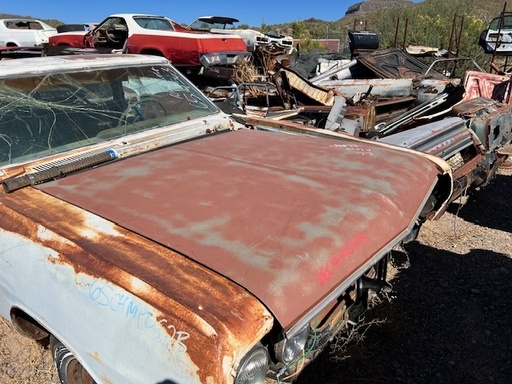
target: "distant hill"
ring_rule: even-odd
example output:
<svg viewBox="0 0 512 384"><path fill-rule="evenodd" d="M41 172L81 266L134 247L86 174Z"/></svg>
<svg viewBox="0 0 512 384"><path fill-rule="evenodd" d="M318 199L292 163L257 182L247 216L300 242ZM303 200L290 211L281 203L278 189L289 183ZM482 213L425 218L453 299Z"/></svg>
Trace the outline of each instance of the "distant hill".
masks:
<svg viewBox="0 0 512 384"><path fill-rule="evenodd" d="M447 0L423 0L423 2L415 3L409 0L365 0L356 2L347 9L344 15L340 12L340 19L333 22L325 21L315 18L311 18L301 21L313 29L324 29L329 28L332 32L340 31L345 32L351 25L355 19L360 19L379 12L385 12L393 8L414 7L418 6L422 3L434 3L437 1L449 1ZM474 4L472 14L477 17L487 21L499 15L502 10L505 3L503 0L488 0L484 1L478 0L449 0L450 2L463 4L465 5ZM264 26L268 30L277 30L291 34L292 28L293 20L284 20L279 24ZM31 18L36 18L52 26L63 24L61 21L54 19L42 19L37 17L37 15L27 16L7 14L0 14L0 18L10 18L14 17ZM250 28L260 29L258 25ZM508 10L512 11L511 5ZM284 14L283 18L287 17Z"/></svg>
<svg viewBox="0 0 512 384"><path fill-rule="evenodd" d="M362 16L378 12L382 12L391 9L391 8L417 6L421 3L434 3L440 0L423 0L423 1L414 3L409 0L363 0L363 1L355 3L348 8L345 14L341 19L352 16ZM480 0L449 0L451 3L469 5L467 4L473 5L473 10L472 14L477 17L489 20L494 17L498 16L506 3L504 0L488 0L484 1ZM509 5L507 11L512 11L512 5Z"/></svg>

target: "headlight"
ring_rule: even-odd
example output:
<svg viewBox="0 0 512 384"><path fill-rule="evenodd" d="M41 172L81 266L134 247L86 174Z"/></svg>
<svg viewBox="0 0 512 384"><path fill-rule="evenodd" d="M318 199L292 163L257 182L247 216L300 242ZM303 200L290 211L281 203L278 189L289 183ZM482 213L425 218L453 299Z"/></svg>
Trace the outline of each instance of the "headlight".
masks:
<svg viewBox="0 0 512 384"><path fill-rule="evenodd" d="M290 339L284 339L275 345L275 349L276 357L282 362L286 364L290 363L300 355L303 351L305 347L309 337L309 325L304 328L296 335Z"/></svg>
<svg viewBox="0 0 512 384"><path fill-rule="evenodd" d="M235 384L261 384L264 382L269 366L270 359L268 351L262 345L258 345L249 352L244 358L239 366L235 381Z"/></svg>

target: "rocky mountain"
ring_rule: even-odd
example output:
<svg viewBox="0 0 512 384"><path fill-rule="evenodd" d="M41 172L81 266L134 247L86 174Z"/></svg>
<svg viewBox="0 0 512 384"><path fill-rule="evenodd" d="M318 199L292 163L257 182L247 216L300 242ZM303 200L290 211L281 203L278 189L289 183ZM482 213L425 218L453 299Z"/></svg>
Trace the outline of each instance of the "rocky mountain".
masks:
<svg viewBox="0 0 512 384"><path fill-rule="evenodd" d="M404 7L412 5L412 1L406 0L364 0L366 1L359 2L352 5L346 10L345 16L353 16L369 14L390 9L399 6Z"/></svg>

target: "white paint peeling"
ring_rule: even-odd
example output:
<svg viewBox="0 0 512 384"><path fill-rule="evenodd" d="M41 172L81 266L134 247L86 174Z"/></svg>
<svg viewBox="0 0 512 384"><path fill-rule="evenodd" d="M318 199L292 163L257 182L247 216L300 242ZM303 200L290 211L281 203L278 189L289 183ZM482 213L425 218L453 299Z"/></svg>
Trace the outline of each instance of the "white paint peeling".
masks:
<svg viewBox="0 0 512 384"><path fill-rule="evenodd" d="M37 237L42 240L45 241L54 241L59 240L57 241L63 242L61 237L56 234L52 231L45 227L41 225L37 225Z"/></svg>
<svg viewBox="0 0 512 384"><path fill-rule="evenodd" d="M84 225L82 229L79 234L83 237L89 239L93 239L98 238L99 234L104 235L116 236L120 236L120 234L116 228L115 224L109 221L103 219L95 215L87 213L84 213Z"/></svg>

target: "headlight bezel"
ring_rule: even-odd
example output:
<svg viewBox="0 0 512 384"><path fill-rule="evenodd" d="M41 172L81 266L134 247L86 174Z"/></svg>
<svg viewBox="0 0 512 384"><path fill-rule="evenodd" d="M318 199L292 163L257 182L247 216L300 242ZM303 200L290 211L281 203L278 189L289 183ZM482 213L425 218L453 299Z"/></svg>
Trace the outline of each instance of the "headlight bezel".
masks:
<svg viewBox="0 0 512 384"><path fill-rule="evenodd" d="M260 342L248 352L241 361L237 370L234 383L237 384L262 384L265 380L270 364L270 355L267 349Z"/></svg>
<svg viewBox="0 0 512 384"><path fill-rule="evenodd" d="M310 328L309 323L301 330L295 335L289 339L285 337L274 346L274 351L277 359L281 362L287 365L293 363L300 355L304 354L307 343L310 337Z"/></svg>

